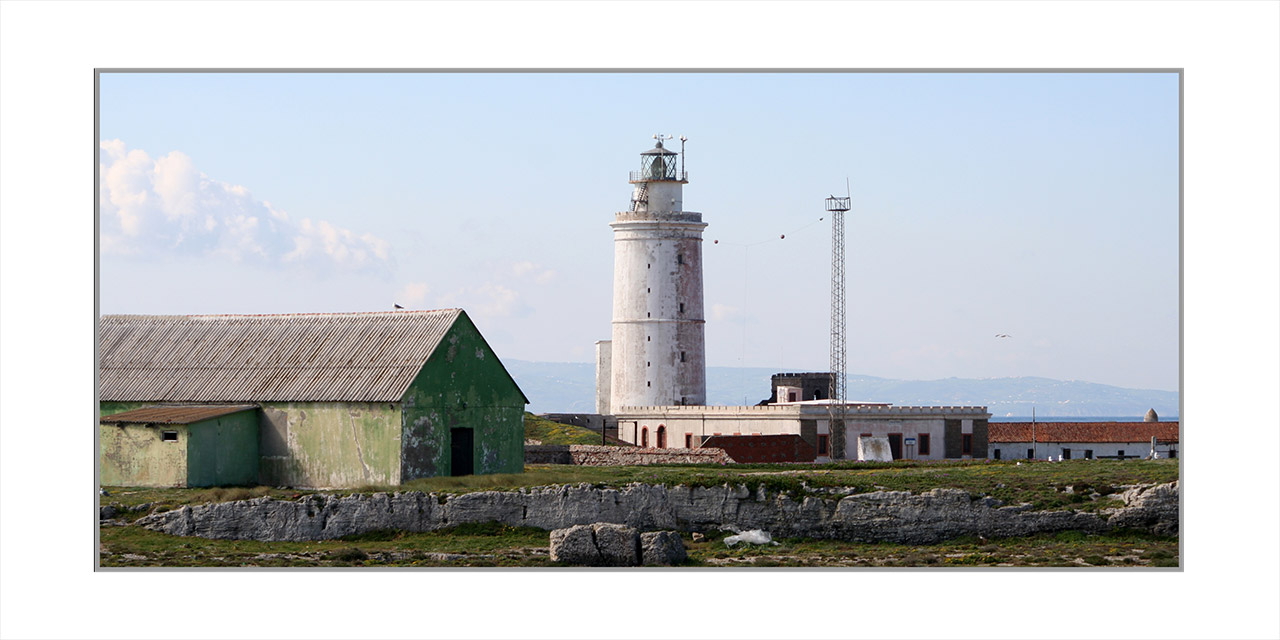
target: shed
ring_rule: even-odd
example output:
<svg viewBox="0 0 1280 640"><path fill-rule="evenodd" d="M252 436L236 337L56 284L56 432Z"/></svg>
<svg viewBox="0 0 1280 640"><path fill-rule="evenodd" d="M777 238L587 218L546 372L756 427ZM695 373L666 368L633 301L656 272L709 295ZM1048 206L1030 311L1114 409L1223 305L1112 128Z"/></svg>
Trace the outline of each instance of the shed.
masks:
<svg viewBox="0 0 1280 640"><path fill-rule="evenodd" d="M186 406L155 406L118 413L101 419L99 429L101 448L100 468L102 485L181 487L251 484L258 482L258 420L255 405L190 405Z"/></svg>
<svg viewBox="0 0 1280 640"><path fill-rule="evenodd" d="M528 400L464 311L460 309L397 312L173 316L129 315L102 316L99 323L100 413L105 416L158 404L211 405L252 404L258 407L258 483L269 485L304 487L348 487L401 484L422 477L479 473L515 473L523 470L523 409Z"/></svg>

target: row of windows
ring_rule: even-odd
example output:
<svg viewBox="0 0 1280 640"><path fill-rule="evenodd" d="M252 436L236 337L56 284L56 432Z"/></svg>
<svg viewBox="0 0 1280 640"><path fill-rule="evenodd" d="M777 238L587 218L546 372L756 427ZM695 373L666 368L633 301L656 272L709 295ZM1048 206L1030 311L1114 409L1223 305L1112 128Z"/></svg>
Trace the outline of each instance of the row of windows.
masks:
<svg viewBox="0 0 1280 640"><path fill-rule="evenodd" d="M1077 450L1076 453L1082 453L1082 459L1094 459L1094 454L1092 449ZM1063 460L1068 460L1073 458L1073 449L1063 448L1060 454ZM1127 456L1124 450L1117 450L1116 456L1101 456L1106 458L1115 457L1121 459L1128 457L1138 457L1136 456ZM1037 456L1034 448L1028 448L1026 451L1026 459L1033 459ZM992 458L997 460L1001 459L1001 450L997 448L992 450ZM1177 458L1177 450L1170 448L1167 453L1168 458Z"/></svg>

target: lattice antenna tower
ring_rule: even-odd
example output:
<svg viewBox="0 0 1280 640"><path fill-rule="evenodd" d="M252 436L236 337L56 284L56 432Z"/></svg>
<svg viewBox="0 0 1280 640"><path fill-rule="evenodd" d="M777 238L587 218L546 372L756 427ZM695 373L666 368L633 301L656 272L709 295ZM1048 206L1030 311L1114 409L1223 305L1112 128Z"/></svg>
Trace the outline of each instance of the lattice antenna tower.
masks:
<svg viewBox="0 0 1280 640"><path fill-rule="evenodd" d="M830 196L825 202L825 209L832 217L832 260L831 273L830 360L831 378L829 383L828 420L832 460L845 458L845 410L847 398L847 364L845 280L845 246L844 213L850 209L851 196L841 197Z"/></svg>

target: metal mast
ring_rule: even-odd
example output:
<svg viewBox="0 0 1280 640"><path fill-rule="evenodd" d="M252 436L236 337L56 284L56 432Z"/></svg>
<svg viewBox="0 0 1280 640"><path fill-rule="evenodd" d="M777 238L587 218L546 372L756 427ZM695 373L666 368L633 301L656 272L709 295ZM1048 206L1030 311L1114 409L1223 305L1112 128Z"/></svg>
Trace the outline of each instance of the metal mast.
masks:
<svg viewBox="0 0 1280 640"><path fill-rule="evenodd" d="M832 216L832 277L831 281L830 358L831 378L829 383L828 420L831 448L830 455L833 460L844 459L846 450L844 424L845 420L846 384L846 357L847 353L845 333L846 320L845 285L845 250L844 213L850 209L851 196L842 198L831 196L825 200L825 208Z"/></svg>

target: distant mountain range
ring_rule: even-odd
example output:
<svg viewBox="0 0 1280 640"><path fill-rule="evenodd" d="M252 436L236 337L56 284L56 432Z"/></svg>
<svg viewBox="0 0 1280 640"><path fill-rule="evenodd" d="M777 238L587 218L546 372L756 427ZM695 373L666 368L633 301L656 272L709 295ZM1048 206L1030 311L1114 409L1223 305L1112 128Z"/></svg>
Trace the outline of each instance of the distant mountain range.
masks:
<svg viewBox="0 0 1280 640"><path fill-rule="evenodd" d="M1179 416L1179 392L1133 389L1079 381L1065 381L1035 377L980 379L951 378L921 381L898 380L851 374L848 379L848 395L851 399L907 405L986 405L994 417L1031 416L1033 407L1038 418L1104 416L1141 418L1148 409L1154 409L1161 419ZM594 363L558 363L503 360L504 364L531 401L526 409L535 413L589 413L594 411ZM780 371L764 368L707 367L707 404L712 405L751 405L769 397L771 376Z"/></svg>

